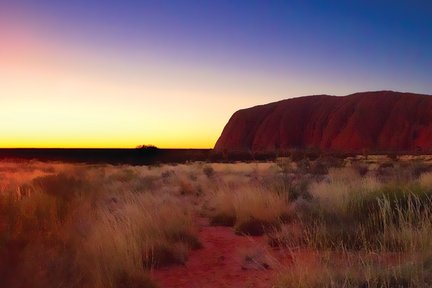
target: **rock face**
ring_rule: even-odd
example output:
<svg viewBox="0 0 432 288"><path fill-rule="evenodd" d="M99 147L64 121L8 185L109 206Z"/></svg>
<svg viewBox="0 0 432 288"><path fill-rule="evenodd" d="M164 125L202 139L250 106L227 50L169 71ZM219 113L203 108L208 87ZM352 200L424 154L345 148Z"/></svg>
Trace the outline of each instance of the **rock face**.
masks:
<svg viewBox="0 0 432 288"><path fill-rule="evenodd" d="M234 113L224 129L215 146L216 151L268 151L283 150L295 148L317 148L323 151L344 151L348 152L375 151L397 151L432 150L432 96L388 91L358 93L342 97L323 95L319 95L294 98L241 110Z"/></svg>

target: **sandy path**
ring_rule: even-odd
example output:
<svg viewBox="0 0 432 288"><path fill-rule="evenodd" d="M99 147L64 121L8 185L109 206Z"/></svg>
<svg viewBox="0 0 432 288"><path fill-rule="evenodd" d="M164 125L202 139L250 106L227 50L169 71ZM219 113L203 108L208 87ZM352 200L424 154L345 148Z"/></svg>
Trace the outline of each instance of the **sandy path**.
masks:
<svg viewBox="0 0 432 288"><path fill-rule="evenodd" d="M214 227L203 224L199 237L204 247L202 249L191 251L189 258L185 266L173 266L159 269L152 271L152 277L160 284L162 288L201 288L232 287L267 288L271 287L272 277L276 270L272 269L271 260L264 262L269 262L270 268L266 269L252 261L245 260L245 255L253 254L255 252L265 252L268 248L263 237L247 237L235 235L232 228L224 227Z"/></svg>

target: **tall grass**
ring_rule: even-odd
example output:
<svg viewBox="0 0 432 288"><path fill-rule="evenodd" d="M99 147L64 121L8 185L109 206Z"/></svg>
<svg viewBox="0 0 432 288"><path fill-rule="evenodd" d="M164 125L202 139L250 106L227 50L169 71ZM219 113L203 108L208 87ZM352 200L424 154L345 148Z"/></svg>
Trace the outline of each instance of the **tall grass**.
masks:
<svg viewBox="0 0 432 288"><path fill-rule="evenodd" d="M385 265L372 262L366 259L357 258L355 261L344 258L340 261L339 265L329 264L328 262L320 260L312 263L304 262L296 262L290 267L280 271L276 279L273 287L278 288L344 288L358 288L362 287L373 288L408 288L431 287L432 283L432 272L431 257L424 257L416 262L409 262L397 265Z"/></svg>
<svg viewBox="0 0 432 288"><path fill-rule="evenodd" d="M115 287L114 283L127 273L133 275L137 273L144 273L146 268L185 263L189 249L200 248L200 243L196 237L193 220L189 211L171 198L163 198L152 195L137 195L128 193L120 197L113 207L103 206L94 211L94 222L91 230L83 243L83 250L82 259L92 267L97 269L94 280L98 287Z"/></svg>
<svg viewBox="0 0 432 288"><path fill-rule="evenodd" d="M260 187L250 185L241 188L231 189L228 187L223 187L215 192L210 202L210 207L214 210L210 213L211 221L214 224L233 226L236 232L242 234L257 235L261 235L267 230L281 224L281 221L285 219L290 212L287 198L283 195L275 193L273 191Z"/></svg>
<svg viewBox="0 0 432 288"><path fill-rule="evenodd" d="M430 287L432 283L432 263L430 255L432 244L430 237L432 233L432 188L429 184L429 175L420 176L419 180L414 180L401 182L399 175L394 175L394 181L387 179L384 183L371 176L363 177L346 169L330 170L327 180L316 182L310 186L311 201L296 206L296 212L300 217L301 235L296 237L289 237L293 230L280 230L286 235L279 235L279 241L290 247L301 245L314 250L319 254L328 253L335 255L354 253L355 259L341 261L348 267L335 267L336 259L324 263L295 265L280 274L275 287L426 287ZM380 263L373 263L361 258L364 253L377 256ZM386 255L397 255L397 261L386 260Z"/></svg>
<svg viewBox="0 0 432 288"><path fill-rule="evenodd" d="M274 287L432 287L431 239L432 229L432 176L422 164L404 166L403 159L392 166L375 161L365 173L359 173L357 167L335 168L342 165L341 161L331 165L322 159L295 163L288 159L279 159L277 163L257 163L217 164L201 163L140 167L129 166L49 164L34 163L30 165L7 163L0 169L0 201L0 287L157 287L149 277L148 270L167 265L181 265L186 263L190 250L200 247L195 222L196 217L209 217L211 224L232 226L234 233L252 235L265 235L271 244L287 250L295 262L279 272ZM309 251L317 255L317 261L296 261L296 249Z"/></svg>
<svg viewBox="0 0 432 288"><path fill-rule="evenodd" d="M147 187L144 191L131 189L140 178L139 170L134 172L114 171L116 167L78 167L78 168L37 177L26 184L0 192L0 287L156 287L155 283L150 279L146 271L154 267L185 262L189 251L200 246L196 233L191 206L170 194L159 194Z"/></svg>
<svg viewBox="0 0 432 288"><path fill-rule="evenodd" d="M354 187L347 184L343 190L338 184L314 191L315 195L319 192L317 202L309 206L309 210L304 213L308 216L303 217L309 241L318 248L329 247L343 247L361 249L400 250L411 250L423 248L430 242L427 237L428 233L432 232L431 228L432 214L431 190L415 183L402 185L398 184L387 184L378 188L371 188L377 185L369 180L364 183L354 183Z"/></svg>

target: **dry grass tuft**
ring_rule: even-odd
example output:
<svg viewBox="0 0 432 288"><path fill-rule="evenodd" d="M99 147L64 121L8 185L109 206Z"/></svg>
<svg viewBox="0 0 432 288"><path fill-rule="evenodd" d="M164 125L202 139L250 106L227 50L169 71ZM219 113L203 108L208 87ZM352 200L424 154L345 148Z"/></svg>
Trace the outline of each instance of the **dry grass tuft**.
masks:
<svg viewBox="0 0 432 288"><path fill-rule="evenodd" d="M280 195L266 189L252 186L232 190L227 187L216 191L211 201L211 206L213 210L210 216L212 225L233 225L236 233L251 235L261 235L273 227L280 226L282 220L289 212L289 208L287 199Z"/></svg>
<svg viewBox="0 0 432 288"><path fill-rule="evenodd" d="M198 239L194 224L192 207L172 194L152 193L149 185L144 189L134 189L138 182L153 176L141 174L142 170L137 168L94 167L84 166L30 179L29 183L0 193L0 270L0 286L7 287L157 287L145 271L150 268L185 263L189 250L199 248L201 244Z"/></svg>
<svg viewBox="0 0 432 288"><path fill-rule="evenodd" d="M199 215L209 216L211 224L233 226L235 234L260 235L266 233L269 246L281 248L295 264L270 262L270 253L265 248L245 251L242 258L245 269L277 269L286 264L275 281L275 287L432 287L432 261L430 256L432 227L432 178L429 165L415 159L406 160L402 157L392 162L387 158L354 159L350 167L341 167L346 161L321 157L313 160L303 157L296 162L286 158L279 158L276 163L203 163L151 166L72 165L57 163L0 163L0 287L112 287L157 287L148 275L147 270L169 265L182 265L186 263L190 250L200 248L194 218ZM295 252L304 250L316 254L318 261L295 261Z"/></svg>
<svg viewBox="0 0 432 288"><path fill-rule="evenodd" d="M338 288L342 287L351 288L367 287L374 288L390 288L405 287L409 288L424 287L430 287L432 284L432 267L430 263L430 258L424 256L422 261L415 262L411 262L395 265L378 264L369 260L358 257L351 259L339 256L339 264L335 266L335 261L329 262L323 259L313 262L296 261L292 266L282 270L276 278L274 287L281 288L317 288L321 287L330 288Z"/></svg>

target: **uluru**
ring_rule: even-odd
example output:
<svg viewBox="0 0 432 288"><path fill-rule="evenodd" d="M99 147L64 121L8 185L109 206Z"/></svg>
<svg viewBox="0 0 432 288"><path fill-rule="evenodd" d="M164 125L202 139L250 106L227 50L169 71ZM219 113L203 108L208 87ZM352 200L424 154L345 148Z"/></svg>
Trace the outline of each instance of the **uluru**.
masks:
<svg viewBox="0 0 432 288"><path fill-rule="evenodd" d="M234 113L225 127L214 148L217 151L273 151L293 149L307 149L312 148L324 151L340 151L351 152L372 151L430 151L432 147L432 96L428 95L387 91L357 93L345 96L316 95L293 98L240 110Z"/></svg>

